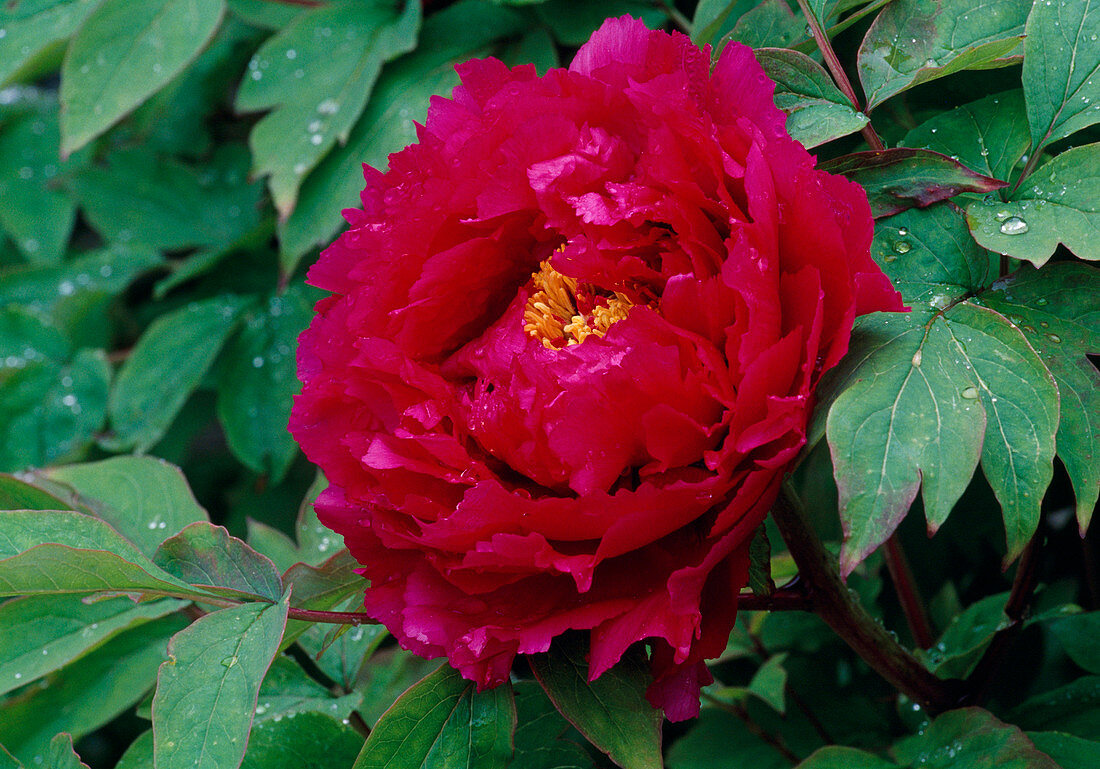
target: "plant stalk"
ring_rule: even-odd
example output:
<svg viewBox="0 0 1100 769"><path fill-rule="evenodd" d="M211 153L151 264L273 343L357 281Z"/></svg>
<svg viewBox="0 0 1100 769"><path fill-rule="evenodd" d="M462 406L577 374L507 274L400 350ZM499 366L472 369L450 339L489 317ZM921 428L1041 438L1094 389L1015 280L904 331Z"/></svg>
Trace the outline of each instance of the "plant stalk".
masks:
<svg viewBox="0 0 1100 769"><path fill-rule="evenodd" d="M929 649L935 640L926 611L907 558L895 532L887 541L884 550L886 564L913 640L922 649Z"/></svg>
<svg viewBox="0 0 1100 769"><path fill-rule="evenodd" d="M813 38L822 54L824 62L838 87L849 100L853 108L858 112L862 111L857 95L832 46L829 38L816 16L809 7L808 0L798 0L798 4L808 24ZM861 133L873 151L881 151L885 149L885 145L869 121L861 130Z"/></svg>
<svg viewBox="0 0 1100 769"><path fill-rule="evenodd" d="M794 491L786 481L771 512L796 564L809 589L815 612L873 669L897 689L934 715L957 706L960 696L960 682L941 680L932 674L877 621L865 610L841 579L836 558L829 553L810 524Z"/></svg>

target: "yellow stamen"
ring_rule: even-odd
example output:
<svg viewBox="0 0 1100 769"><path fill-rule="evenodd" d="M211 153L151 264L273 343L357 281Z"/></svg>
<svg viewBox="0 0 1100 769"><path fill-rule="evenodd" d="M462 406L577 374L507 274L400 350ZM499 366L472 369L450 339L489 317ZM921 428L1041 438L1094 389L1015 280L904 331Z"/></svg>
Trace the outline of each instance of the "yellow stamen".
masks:
<svg viewBox="0 0 1100 769"><path fill-rule="evenodd" d="M580 313L577 303L578 281L555 271L548 261L540 263L540 270L532 275L534 289L528 300L524 314L524 329L529 335L540 339L545 347L552 349L578 344L593 334L602 337L613 324L626 318L632 302L619 291L608 297L591 287L581 286L580 290L591 297L593 305L588 315Z"/></svg>

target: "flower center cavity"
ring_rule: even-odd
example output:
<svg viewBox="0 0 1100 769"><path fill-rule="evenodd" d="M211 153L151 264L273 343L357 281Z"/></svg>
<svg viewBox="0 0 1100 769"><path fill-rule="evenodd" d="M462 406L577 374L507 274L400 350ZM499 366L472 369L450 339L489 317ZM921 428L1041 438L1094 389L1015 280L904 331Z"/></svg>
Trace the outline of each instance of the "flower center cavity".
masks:
<svg viewBox="0 0 1100 769"><path fill-rule="evenodd" d="M632 302L620 292L608 293L589 285L583 284L554 270L548 261L543 261L538 272L532 274L533 290L527 302L524 314L524 329L530 336L540 339L546 348L553 349L579 344L592 335L602 337L613 324L626 318Z"/></svg>

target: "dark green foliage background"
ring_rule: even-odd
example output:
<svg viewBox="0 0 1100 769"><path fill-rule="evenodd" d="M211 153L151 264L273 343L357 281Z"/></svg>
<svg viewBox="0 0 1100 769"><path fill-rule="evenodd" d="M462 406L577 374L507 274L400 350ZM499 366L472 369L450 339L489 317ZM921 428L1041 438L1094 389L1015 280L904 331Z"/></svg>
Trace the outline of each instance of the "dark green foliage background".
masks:
<svg viewBox="0 0 1100 769"><path fill-rule="evenodd" d="M10 0L0 12L0 767L349 767L673 767L1100 767L1100 614L1100 551L1088 526L1100 483L1100 399L1095 355L1100 346L1100 210L1100 11L1084 0L805 0L709 0L680 2L552 0ZM408 655L380 627L315 624L294 617L295 610L355 611L363 585L338 536L318 525L309 502L324 485L284 429L296 389L295 343L321 293L304 283L305 270L341 229L340 209L357 205L362 162L378 167L414 137L432 95L450 93L456 63L484 55L545 69L566 63L605 17L629 13L719 49L731 39L755 46L793 133L831 169L865 185L878 221L872 253L914 310L909 315L860 319L849 356L823 386L807 449L792 479L860 602L909 646L913 639L879 547L894 532L911 564L937 643L916 654L937 677L983 682L976 701L934 719L888 686L814 615L798 611L742 612L697 721L669 726L644 702L645 649L589 686L579 638L517 665L512 685L480 694L448 668ZM754 546L753 591L762 594L797 571L771 523ZM808 17L828 30L839 59L865 99L862 112L838 89L811 37ZM1004 614L1022 551L1039 553L1036 593L1024 615ZM865 156L868 121L895 153Z"/></svg>

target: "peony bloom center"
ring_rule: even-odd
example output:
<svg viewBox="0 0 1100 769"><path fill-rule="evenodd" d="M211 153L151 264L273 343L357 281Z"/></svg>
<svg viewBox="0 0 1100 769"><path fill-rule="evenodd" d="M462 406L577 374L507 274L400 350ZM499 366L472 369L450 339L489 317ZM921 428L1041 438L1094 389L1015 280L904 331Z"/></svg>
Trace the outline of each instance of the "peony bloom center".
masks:
<svg viewBox="0 0 1100 769"><path fill-rule="evenodd" d="M620 292L605 292L593 286L581 283L556 271L548 261L542 261L538 272L532 274L531 292L524 311L524 329L528 335L541 340L546 349L554 349L579 344L592 335L603 337L613 324L626 318L633 303Z"/></svg>

